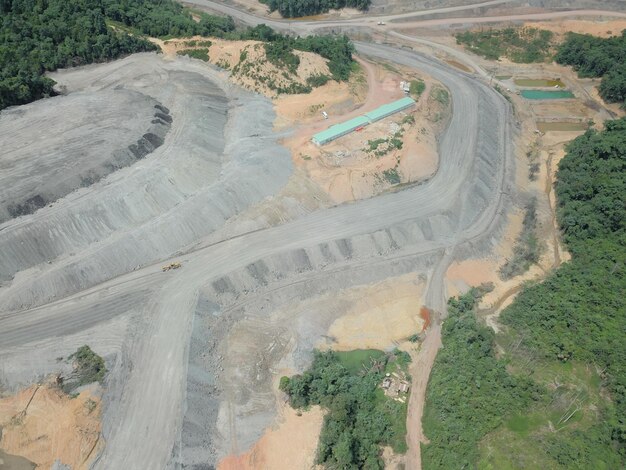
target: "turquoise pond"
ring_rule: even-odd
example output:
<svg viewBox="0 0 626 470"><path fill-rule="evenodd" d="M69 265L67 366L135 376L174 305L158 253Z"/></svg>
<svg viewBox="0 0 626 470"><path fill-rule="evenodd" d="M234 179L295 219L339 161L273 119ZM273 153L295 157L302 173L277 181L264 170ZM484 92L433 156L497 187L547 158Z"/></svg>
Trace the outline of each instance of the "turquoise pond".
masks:
<svg viewBox="0 0 626 470"><path fill-rule="evenodd" d="M520 95L527 99L539 100L540 99L560 99L573 98L574 96L572 92L567 90L522 90Z"/></svg>

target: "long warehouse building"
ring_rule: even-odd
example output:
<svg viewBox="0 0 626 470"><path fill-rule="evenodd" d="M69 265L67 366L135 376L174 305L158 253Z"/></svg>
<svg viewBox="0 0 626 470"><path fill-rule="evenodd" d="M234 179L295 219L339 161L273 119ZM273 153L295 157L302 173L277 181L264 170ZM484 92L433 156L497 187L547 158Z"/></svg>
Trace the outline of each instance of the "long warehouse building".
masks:
<svg viewBox="0 0 626 470"><path fill-rule="evenodd" d="M415 105L415 101L408 96L399 100L383 105L376 109L363 115L332 126L327 129L316 134L312 137L312 141L318 145L323 145L327 143L352 132L367 125L380 120L391 115L409 108Z"/></svg>

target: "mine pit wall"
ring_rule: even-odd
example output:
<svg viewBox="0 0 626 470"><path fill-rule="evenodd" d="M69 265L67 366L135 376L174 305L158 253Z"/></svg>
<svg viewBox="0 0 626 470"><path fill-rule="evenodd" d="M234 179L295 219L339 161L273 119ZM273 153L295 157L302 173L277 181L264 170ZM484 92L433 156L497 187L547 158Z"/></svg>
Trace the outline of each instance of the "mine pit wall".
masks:
<svg viewBox="0 0 626 470"><path fill-rule="evenodd" d="M117 170L129 166L148 155L161 145L173 122L168 109L152 98L129 90L104 90L94 93L77 93L70 96L59 96L3 111L0 115L0 127L3 131L0 140L6 172L0 180L3 184L0 190L0 224L14 218L32 213L80 188L89 186ZM126 102L132 103L132 109L117 111ZM89 128L81 140L78 136L81 128ZM46 118L52 121L46 128L37 128L44 125ZM77 108L73 116L66 116L73 108ZM118 139L112 138L117 129Z"/></svg>
<svg viewBox="0 0 626 470"><path fill-rule="evenodd" d="M192 124L201 128L193 133L187 132L189 150L180 159L168 158L163 151L170 151L168 141L156 152L153 171L119 173L117 180L103 187L95 185L92 193L74 195L79 201L64 201L58 208L45 208L36 214L19 219L19 223L0 231L0 250L4 254L0 263L0 280L8 280L17 272L13 285L20 292L0 308L5 311L31 307L78 291L143 265L171 256L177 251L218 229L226 220L267 196L274 194L285 185L292 171L290 155L286 149L278 145L272 133L274 114L271 103L266 98L246 92L230 90L230 105L223 154L219 155L206 150L206 134L214 134L215 121L222 112L225 118L224 99L213 104L215 111L207 113L206 104L196 98L186 103L187 113L203 115ZM174 120L175 134L186 132L181 127L191 124ZM221 165L217 174L204 160L207 156L212 161ZM210 180L211 173L216 173L217 181ZM38 275L33 279L31 275L35 270Z"/></svg>

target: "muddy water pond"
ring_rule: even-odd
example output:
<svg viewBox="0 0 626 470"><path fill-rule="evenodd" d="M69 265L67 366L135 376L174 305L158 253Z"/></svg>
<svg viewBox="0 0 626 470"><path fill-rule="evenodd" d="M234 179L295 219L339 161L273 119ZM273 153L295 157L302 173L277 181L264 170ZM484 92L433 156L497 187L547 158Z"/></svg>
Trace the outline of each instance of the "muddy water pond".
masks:
<svg viewBox="0 0 626 470"><path fill-rule="evenodd" d="M524 98L533 100L550 99L561 99L574 98L574 94L570 91L566 90L556 90L552 91L548 90L522 90L521 94Z"/></svg>
<svg viewBox="0 0 626 470"><path fill-rule="evenodd" d="M537 129L543 133L551 131L575 131L586 130L588 126L583 122L569 122L558 121L554 122L537 122Z"/></svg>
<svg viewBox="0 0 626 470"><path fill-rule="evenodd" d="M0 470L32 470L36 468L36 465L25 458L8 454L1 450L0 451Z"/></svg>
<svg viewBox="0 0 626 470"><path fill-rule="evenodd" d="M549 87L554 88L558 86L560 88L564 88L565 84L559 79L529 79L521 78L514 80L515 85L525 87Z"/></svg>

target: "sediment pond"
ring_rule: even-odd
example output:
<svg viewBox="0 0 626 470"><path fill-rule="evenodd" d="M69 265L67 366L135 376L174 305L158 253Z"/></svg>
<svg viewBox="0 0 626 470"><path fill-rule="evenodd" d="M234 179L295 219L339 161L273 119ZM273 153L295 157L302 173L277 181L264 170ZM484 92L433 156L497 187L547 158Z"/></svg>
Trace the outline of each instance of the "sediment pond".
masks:
<svg viewBox="0 0 626 470"><path fill-rule="evenodd" d="M522 90L521 94L524 98L533 100L550 99L561 99L574 98L574 95L571 91L567 90Z"/></svg>

